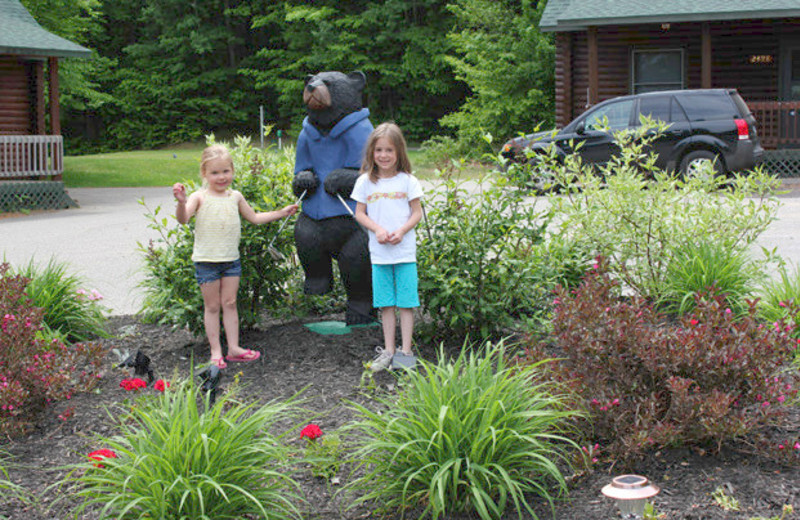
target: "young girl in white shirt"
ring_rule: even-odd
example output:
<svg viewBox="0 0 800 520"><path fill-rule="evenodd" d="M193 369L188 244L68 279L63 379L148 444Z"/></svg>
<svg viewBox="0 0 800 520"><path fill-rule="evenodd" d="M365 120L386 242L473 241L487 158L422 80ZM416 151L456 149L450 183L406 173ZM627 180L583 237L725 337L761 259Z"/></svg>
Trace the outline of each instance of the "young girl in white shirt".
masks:
<svg viewBox="0 0 800 520"><path fill-rule="evenodd" d="M373 303L381 312L385 348L376 348L379 354L370 367L374 372L395 366L408 367L415 365L412 349L413 309L419 306L416 253L415 227L422 217L421 201L422 189L418 180L410 174L411 168L402 131L393 123L382 123L372 132L366 144L364 161L361 168L361 175L354 186L351 198L357 202L355 219L369 231L369 248L372 266ZM399 309L402 344L399 353L396 347L396 308Z"/></svg>

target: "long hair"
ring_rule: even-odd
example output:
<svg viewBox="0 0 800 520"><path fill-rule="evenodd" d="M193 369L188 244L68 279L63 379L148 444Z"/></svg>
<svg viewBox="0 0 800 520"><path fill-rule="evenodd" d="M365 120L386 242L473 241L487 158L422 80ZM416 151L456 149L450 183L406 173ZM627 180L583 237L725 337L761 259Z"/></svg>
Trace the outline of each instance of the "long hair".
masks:
<svg viewBox="0 0 800 520"><path fill-rule="evenodd" d="M203 186L207 186L207 181L205 177L205 171L207 164L211 161L219 159L229 160L231 167L233 171L233 161L229 151L224 145L219 144L215 144L205 148L201 154L200 169L200 175L202 180Z"/></svg>
<svg viewBox="0 0 800 520"><path fill-rule="evenodd" d="M384 122L374 129L368 139L365 147L364 158L360 172L368 174L371 181L375 184L378 180L378 168L374 160L374 154L377 141L382 138L387 138L394 146L397 158L397 171L402 172L411 173L412 167L407 152L407 146L401 130L394 122Z"/></svg>

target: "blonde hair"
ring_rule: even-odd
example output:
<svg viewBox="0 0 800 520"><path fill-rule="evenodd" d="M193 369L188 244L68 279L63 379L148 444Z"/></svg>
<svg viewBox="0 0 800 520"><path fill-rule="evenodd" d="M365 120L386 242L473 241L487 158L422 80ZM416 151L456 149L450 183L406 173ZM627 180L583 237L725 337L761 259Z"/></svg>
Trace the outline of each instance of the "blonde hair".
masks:
<svg viewBox="0 0 800 520"><path fill-rule="evenodd" d="M402 172L411 173L412 167L407 152L407 146L401 130L394 122L384 122L374 129L370 135L365 146L364 159L360 171L369 175L370 180L374 183L378 181L378 168L374 160L374 154L377 142L380 138L387 138L394 146L397 157L397 171Z"/></svg>
<svg viewBox="0 0 800 520"><path fill-rule="evenodd" d="M229 161L232 171L233 169L233 161L229 151L224 145L219 144L215 144L205 148L201 154L200 167L200 175L204 186L206 185L205 170L208 163L213 160L222 159Z"/></svg>

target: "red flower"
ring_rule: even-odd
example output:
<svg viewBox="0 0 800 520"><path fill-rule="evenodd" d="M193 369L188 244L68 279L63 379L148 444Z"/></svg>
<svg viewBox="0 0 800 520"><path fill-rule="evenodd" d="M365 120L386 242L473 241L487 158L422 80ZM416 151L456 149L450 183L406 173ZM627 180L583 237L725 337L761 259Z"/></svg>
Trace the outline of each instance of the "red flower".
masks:
<svg viewBox="0 0 800 520"><path fill-rule="evenodd" d="M166 388L170 388L170 383L165 381L161 379L158 379L154 384L153 388L156 390L160 392L164 392Z"/></svg>
<svg viewBox="0 0 800 520"><path fill-rule="evenodd" d="M99 462L92 464L98 468L105 468L105 465L98 463L107 458L117 458L116 453L111 450L107 449L101 449L92 452L88 454L88 458Z"/></svg>
<svg viewBox="0 0 800 520"><path fill-rule="evenodd" d="M310 440L314 440L323 435L322 431L318 425L311 423L302 429L300 434L300 438L306 437Z"/></svg>
<svg viewBox="0 0 800 520"><path fill-rule="evenodd" d="M133 378L131 379L123 379L120 383L120 387L121 387L128 391L137 390L144 388L148 385L145 381L139 378Z"/></svg>

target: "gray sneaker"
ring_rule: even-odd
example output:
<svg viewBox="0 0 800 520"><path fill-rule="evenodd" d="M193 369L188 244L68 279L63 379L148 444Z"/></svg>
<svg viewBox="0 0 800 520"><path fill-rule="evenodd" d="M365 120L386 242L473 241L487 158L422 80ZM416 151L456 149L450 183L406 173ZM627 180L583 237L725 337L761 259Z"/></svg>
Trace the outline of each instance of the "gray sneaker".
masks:
<svg viewBox="0 0 800 520"><path fill-rule="evenodd" d="M392 359L392 369L413 369L416 364L416 357L412 354L406 354L398 349Z"/></svg>
<svg viewBox="0 0 800 520"><path fill-rule="evenodd" d="M376 352L378 352L378 356L372 361L369 368L373 372L377 372L391 368L393 356L389 352L384 349L380 347L376 347Z"/></svg>

